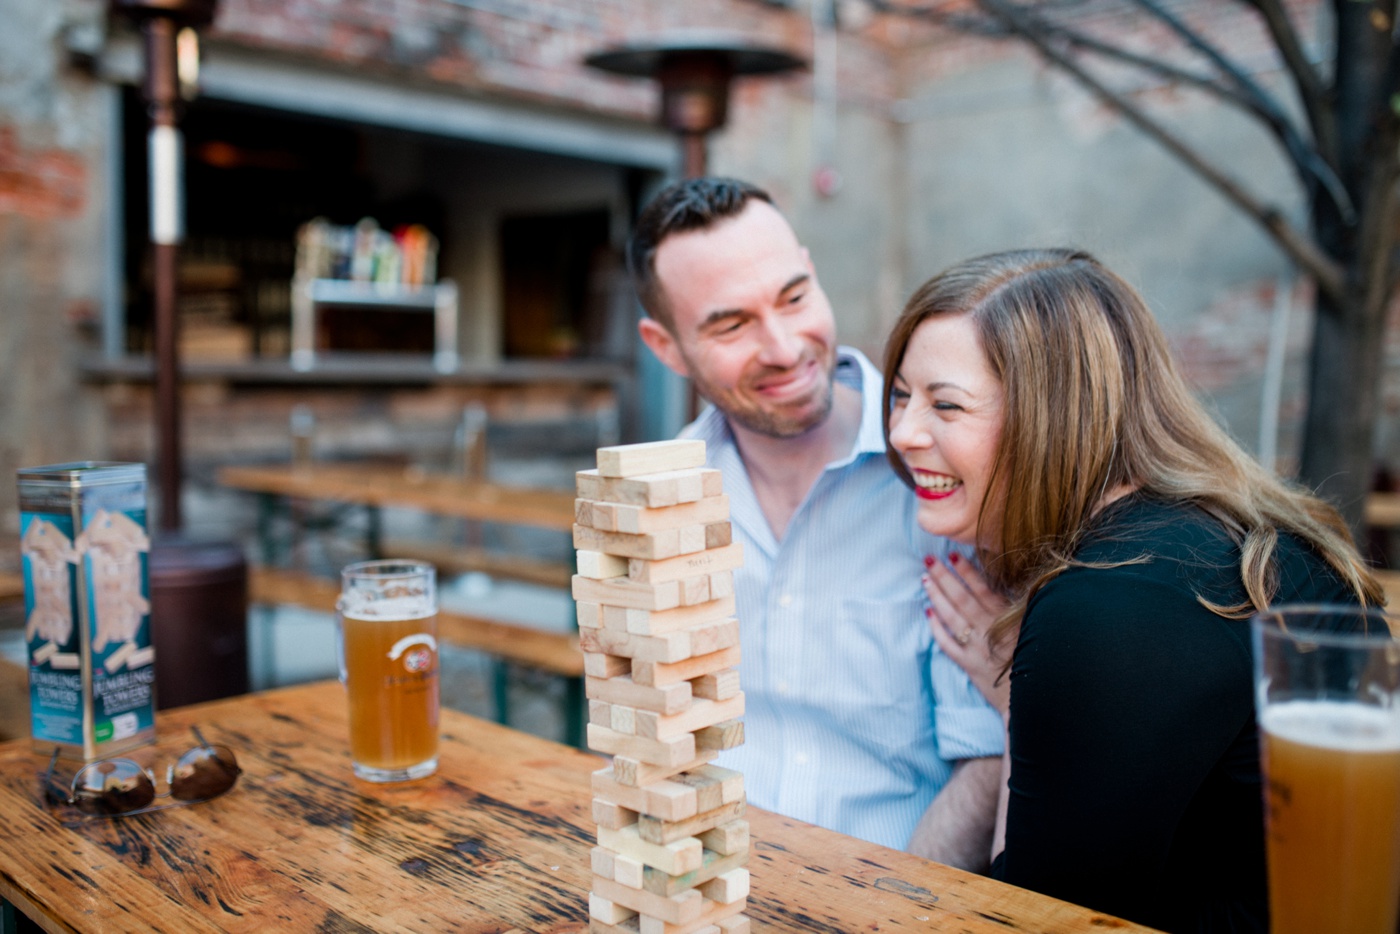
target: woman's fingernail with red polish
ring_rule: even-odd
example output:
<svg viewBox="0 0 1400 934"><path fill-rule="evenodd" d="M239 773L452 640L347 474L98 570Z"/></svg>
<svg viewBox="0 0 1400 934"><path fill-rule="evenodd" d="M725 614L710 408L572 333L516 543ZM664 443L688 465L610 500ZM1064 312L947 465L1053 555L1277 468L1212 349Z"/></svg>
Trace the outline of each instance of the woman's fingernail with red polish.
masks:
<svg viewBox="0 0 1400 934"><path fill-rule="evenodd" d="M923 562L925 566L931 568L935 563L935 559L932 555L927 555L923 557Z"/></svg>
<svg viewBox="0 0 1400 934"><path fill-rule="evenodd" d="M958 563L960 559L960 555L956 552L950 553L949 562L952 563Z"/></svg>

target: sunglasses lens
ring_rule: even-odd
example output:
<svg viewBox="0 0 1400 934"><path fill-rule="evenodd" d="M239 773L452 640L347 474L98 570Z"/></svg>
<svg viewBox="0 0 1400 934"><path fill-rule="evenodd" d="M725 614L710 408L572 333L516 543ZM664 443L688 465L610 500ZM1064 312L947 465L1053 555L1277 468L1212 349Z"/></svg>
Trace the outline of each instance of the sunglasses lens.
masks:
<svg viewBox="0 0 1400 934"><path fill-rule="evenodd" d="M232 751L223 746L200 746L189 751L180 758L172 769L170 779L170 790L173 797L183 800L202 800L218 796L233 787L241 770Z"/></svg>
<svg viewBox="0 0 1400 934"><path fill-rule="evenodd" d="M150 777L133 761L126 759L112 759L86 765L76 775L72 784L74 804L85 812L96 814L119 814L147 807L155 798L156 789Z"/></svg>

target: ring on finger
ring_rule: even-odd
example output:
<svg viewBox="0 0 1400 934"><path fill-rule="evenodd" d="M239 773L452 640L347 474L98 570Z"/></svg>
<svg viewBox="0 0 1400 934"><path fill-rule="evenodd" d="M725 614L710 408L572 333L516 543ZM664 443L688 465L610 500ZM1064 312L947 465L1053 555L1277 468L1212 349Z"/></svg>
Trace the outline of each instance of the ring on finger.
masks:
<svg viewBox="0 0 1400 934"><path fill-rule="evenodd" d="M966 628L961 634L956 637L956 641L961 645L966 646L970 641L972 636L972 632L971 628Z"/></svg>

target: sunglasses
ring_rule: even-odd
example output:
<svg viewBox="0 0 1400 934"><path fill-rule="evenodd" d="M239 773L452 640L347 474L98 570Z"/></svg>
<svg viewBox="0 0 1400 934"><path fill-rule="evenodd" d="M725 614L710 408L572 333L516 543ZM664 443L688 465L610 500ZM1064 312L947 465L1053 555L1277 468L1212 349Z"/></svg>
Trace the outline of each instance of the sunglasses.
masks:
<svg viewBox="0 0 1400 934"><path fill-rule="evenodd" d="M67 791L54 779L59 750L55 749L44 779L44 796L50 804L73 806L95 818L112 818L135 815L205 801L222 795L233 787L242 771L233 752L225 746L209 744L195 726L193 730L199 744L182 754L166 771L166 792L158 793L154 774L134 761L123 757L98 760L85 765L76 773ZM153 803L160 798L172 798L176 800L158 804Z"/></svg>

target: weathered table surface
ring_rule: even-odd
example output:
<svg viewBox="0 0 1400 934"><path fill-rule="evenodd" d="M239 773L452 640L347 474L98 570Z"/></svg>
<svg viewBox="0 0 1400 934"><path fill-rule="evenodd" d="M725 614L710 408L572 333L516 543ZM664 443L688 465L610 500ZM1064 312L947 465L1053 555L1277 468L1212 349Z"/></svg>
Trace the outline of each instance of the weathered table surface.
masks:
<svg viewBox="0 0 1400 934"><path fill-rule="evenodd" d="M312 464L303 466L227 467L218 472L218 482L227 487L259 493L316 500L328 500L368 506L409 508L444 516L570 531L574 521L574 498L573 491L522 487L374 465Z"/></svg>
<svg viewBox="0 0 1400 934"><path fill-rule="evenodd" d="M414 783L375 785L354 780L349 769L344 696L338 683L325 682L162 712L159 744L132 756L151 763L194 742L188 726L196 723L209 741L234 747L244 771L237 788L218 800L141 816L66 826L39 802L37 775L47 763L22 741L0 745L0 895L50 931L349 931L584 932L593 840L588 775L601 764L595 756L446 710L439 773ZM756 930L804 932L906 931L1007 932L1139 931L1143 929L1081 908L752 808L750 915Z"/></svg>

